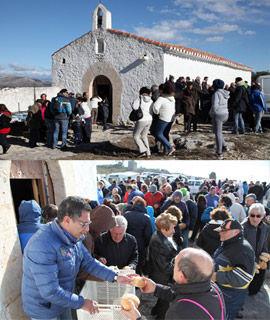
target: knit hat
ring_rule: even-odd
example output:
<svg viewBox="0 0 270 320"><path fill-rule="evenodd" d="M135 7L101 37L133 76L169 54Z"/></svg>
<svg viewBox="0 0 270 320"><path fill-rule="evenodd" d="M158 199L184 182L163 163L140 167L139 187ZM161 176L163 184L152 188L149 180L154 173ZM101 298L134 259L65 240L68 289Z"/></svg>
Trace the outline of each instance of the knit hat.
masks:
<svg viewBox="0 0 270 320"><path fill-rule="evenodd" d="M178 198L179 196L181 200L183 198L183 194L182 191L178 190L177 190L173 192L175 193L172 194L172 197L173 199L178 196Z"/></svg>
<svg viewBox="0 0 270 320"><path fill-rule="evenodd" d="M182 192L183 196L184 197L185 197L187 193L187 189L185 188L181 188L180 191Z"/></svg>
<svg viewBox="0 0 270 320"><path fill-rule="evenodd" d="M237 229L241 231L242 229L242 227L240 223L236 220L231 219L227 219L217 228L213 230L219 232L223 231L227 231L235 229Z"/></svg>
<svg viewBox="0 0 270 320"><path fill-rule="evenodd" d="M152 192L157 192L157 186L153 184L150 186L150 187L149 191Z"/></svg>
<svg viewBox="0 0 270 320"><path fill-rule="evenodd" d="M214 90L223 89L224 87L224 81L223 81L220 79L215 79L213 82L213 84Z"/></svg>

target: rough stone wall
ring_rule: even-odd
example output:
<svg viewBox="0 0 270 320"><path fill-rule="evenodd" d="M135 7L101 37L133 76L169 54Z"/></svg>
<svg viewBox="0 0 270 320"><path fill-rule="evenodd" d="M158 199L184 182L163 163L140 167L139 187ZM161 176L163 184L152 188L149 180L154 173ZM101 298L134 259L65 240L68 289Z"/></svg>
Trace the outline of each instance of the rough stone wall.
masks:
<svg viewBox="0 0 270 320"><path fill-rule="evenodd" d="M175 80L181 76L190 76L191 80L197 78L195 77L200 76L202 81L204 76L208 76L209 78L208 84L212 84L212 81L218 78L224 80L225 84L229 84L234 81L236 77L241 77L245 80L251 83L251 71L247 71L240 69L233 68L228 66L218 64L205 61L195 60L190 58L182 57L175 55L166 53L164 56L164 79L170 75L174 75Z"/></svg>
<svg viewBox="0 0 270 320"><path fill-rule="evenodd" d="M34 101L34 89L36 93L36 99L39 99L42 93L47 93L47 99L50 100L62 89L58 87L19 87L17 88L6 88L0 89L0 102L6 105L11 112L27 111L29 106L33 105Z"/></svg>
<svg viewBox="0 0 270 320"><path fill-rule="evenodd" d="M93 200L97 200L97 187L96 170L96 166L94 161L47 161L48 166L53 185L56 205L59 205L61 201L65 198L69 196L79 196Z"/></svg>
<svg viewBox="0 0 270 320"><path fill-rule="evenodd" d="M28 319L22 310L21 291L22 267L22 256L20 243L17 230L16 218L10 191L10 171L11 161L0 161L0 241L0 316L1 319Z"/></svg>
<svg viewBox="0 0 270 320"><path fill-rule="evenodd" d="M122 92L116 93L121 95L121 102L120 121L127 121L131 108L131 104L138 95L139 89L143 86L152 86L154 83L159 84L163 81L163 49L147 43L142 40L100 29L95 31L90 32L61 49L52 56L52 77L54 86L67 87L68 90L79 92L83 91L82 85L84 76L90 68L99 63L104 63L109 66L117 72L122 82ZM97 54L96 51L97 44L96 43L97 39L103 39L105 47L104 54ZM146 61L139 58L146 54L150 58ZM108 76L104 70L100 67L100 75ZM115 85L110 78L113 87ZM65 58L65 64L62 63Z"/></svg>

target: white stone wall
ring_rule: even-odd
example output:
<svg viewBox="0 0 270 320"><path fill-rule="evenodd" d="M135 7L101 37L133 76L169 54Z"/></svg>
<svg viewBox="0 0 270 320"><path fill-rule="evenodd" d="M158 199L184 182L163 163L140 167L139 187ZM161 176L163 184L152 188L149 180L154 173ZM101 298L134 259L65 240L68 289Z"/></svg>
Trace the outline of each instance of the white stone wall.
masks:
<svg viewBox="0 0 270 320"><path fill-rule="evenodd" d="M152 86L154 83L159 84L163 81L163 49L147 43L139 39L134 38L119 34L115 34L101 29L88 33L55 53L52 57L52 77L54 86L66 87L69 91L82 92L82 80L84 75L90 67L101 61L107 63L112 66L120 76L123 86L123 91L118 93L122 95L121 115L120 119L126 121L131 110L131 104L138 95L139 89L143 86ZM104 39L105 45L105 51L103 55L96 54L95 49L95 45L98 38ZM145 61L139 58L146 54L149 56L149 60ZM99 74L107 76L101 69ZM65 58L65 64L61 63Z"/></svg>
<svg viewBox="0 0 270 320"><path fill-rule="evenodd" d="M200 61L171 54L164 53L164 79L170 75L174 76L176 81L179 76L190 76L191 80L197 78L195 77L200 76L202 81L205 75L209 77L208 83L212 84L213 80L218 78L224 80L225 84L229 84L234 81L236 77L241 77L245 80L251 83L251 71L247 71L239 69L232 68L228 66L212 63L205 61Z"/></svg>
<svg viewBox="0 0 270 320"><path fill-rule="evenodd" d="M0 319L27 319L27 318L22 309L21 292L22 266L22 256L20 243L17 230L16 218L10 190L10 171L11 161L7 160L6 161L2 160L0 163L0 239Z"/></svg>
<svg viewBox="0 0 270 320"><path fill-rule="evenodd" d="M0 89L0 102L6 105L8 109L12 112L27 111L29 106L33 105L34 101L34 89L36 93L36 99L39 99L41 94L43 93L47 94L47 100L51 100L62 88L56 86L54 87L26 87L10 88L6 88Z"/></svg>

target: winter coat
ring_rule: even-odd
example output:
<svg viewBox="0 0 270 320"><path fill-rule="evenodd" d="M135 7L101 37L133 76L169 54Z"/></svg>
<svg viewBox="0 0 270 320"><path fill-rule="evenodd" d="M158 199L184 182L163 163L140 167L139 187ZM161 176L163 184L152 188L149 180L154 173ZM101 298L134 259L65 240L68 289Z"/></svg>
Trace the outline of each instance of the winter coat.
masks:
<svg viewBox="0 0 270 320"><path fill-rule="evenodd" d="M159 115L159 119L161 120L169 123L173 121L173 119L175 112L175 99L173 95L161 95L153 105L153 113Z"/></svg>
<svg viewBox="0 0 270 320"><path fill-rule="evenodd" d="M17 227L19 235L19 237L21 245L22 253L24 253L24 249L30 239L34 234L36 232L40 229L42 225L40 223L41 219L42 211L40 207L36 201L34 200L27 201L23 200L20 205L18 209L19 213L19 220L20 222Z"/></svg>
<svg viewBox="0 0 270 320"><path fill-rule="evenodd" d="M10 131L10 127L11 117L12 119L11 113L10 113L6 111L2 111L1 113L0 111L0 134L8 134Z"/></svg>
<svg viewBox="0 0 270 320"><path fill-rule="evenodd" d="M79 112L81 119L86 119L91 118L91 113L87 103L86 102L82 102L79 106Z"/></svg>
<svg viewBox="0 0 270 320"><path fill-rule="evenodd" d="M197 219L198 214L198 210L197 206L193 200L190 199L186 201L186 203L188 210L190 218L189 228L187 229L192 230L193 230Z"/></svg>
<svg viewBox="0 0 270 320"><path fill-rule="evenodd" d="M243 236L242 231L236 236L228 240L222 242L221 246L216 251L214 255L215 267L217 283L223 293L226 305L227 313L238 313L243 306L246 295L246 290L253 278L255 271L255 257L253 248Z"/></svg>
<svg viewBox="0 0 270 320"><path fill-rule="evenodd" d="M199 236L197 240L197 245L201 248L207 252L212 256L221 243L219 233L213 230L219 227L223 222L224 221L220 221L210 220L203 228L200 232Z"/></svg>
<svg viewBox="0 0 270 320"><path fill-rule="evenodd" d="M148 206L152 206L154 210L155 213L159 213L160 211L160 207L162 202L164 198L164 195L159 191L158 191L153 194L151 192L147 192L144 196L145 201L146 201Z"/></svg>
<svg viewBox="0 0 270 320"><path fill-rule="evenodd" d="M170 287L164 286L157 284L154 295L164 300L172 302L165 316L165 319L172 320L184 320L191 319L195 320L200 319L200 320L219 319L225 319L226 317L225 302L221 291L217 285L214 282L207 281L198 283L175 284Z"/></svg>
<svg viewBox="0 0 270 320"><path fill-rule="evenodd" d="M244 85L246 83L243 81L241 81L236 84L236 89L234 94L233 99L231 102L232 110L233 108L234 113L241 113L246 112L247 107L249 104L248 94L247 90Z"/></svg>
<svg viewBox="0 0 270 320"><path fill-rule="evenodd" d="M139 196L143 198L144 198L144 194L140 191L137 189L131 189L133 190L129 193L128 198L128 203L130 203L135 196Z"/></svg>
<svg viewBox="0 0 270 320"><path fill-rule="evenodd" d="M80 239L74 242L66 235L56 219L52 222L45 225L37 232L34 234L24 252L23 263L22 296L23 308L26 315L32 318L40 318L45 317L49 319L59 317L67 308L76 309L80 309L84 303L84 298L73 293L74 291L75 280L80 266L88 272L102 279L112 282L117 273L97 261L90 255Z"/></svg>
<svg viewBox="0 0 270 320"><path fill-rule="evenodd" d="M268 252L267 244L268 232L268 227L262 220L261 223L257 226L259 227L254 227L250 222L249 218L247 216L246 219L240 224L243 226L245 239L249 242L253 249L255 253L257 263L258 261L259 263L259 257L262 252Z"/></svg>
<svg viewBox="0 0 270 320"><path fill-rule="evenodd" d="M138 261L138 248L136 238L130 234L126 233L123 238L119 243L114 242L109 231L102 234L101 237L95 240L95 247L94 251L96 259L102 257L106 258L107 262L107 266L116 266L120 269L126 266L132 266L135 271Z"/></svg>
<svg viewBox="0 0 270 320"><path fill-rule="evenodd" d="M255 185L251 187L248 190L248 194L253 193L256 195L256 199L259 201L263 199L264 194L263 189L261 185Z"/></svg>
<svg viewBox="0 0 270 320"><path fill-rule="evenodd" d="M253 112L260 112L264 111L267 112L267 105L264 97L261 91L257 90L253 90L250 95L249 97L249 101Z"/></svg>
<svg viewBox="0 0 270 320"><path fill-rule="evenodd" d="M207 201L207 207L217 207L218 205L219 200L220 198L219 196L215 194L214 196L210 195L210 193L208 193L205 197Z"/></svg>
<svg viewBox="0 0 270 320"><path fill-rule="evenodd" d="M190 114L195 115L195 107L196 101L193 94L192 95L192 90L191 90L187 88L183 90L182 102L183 112L186 115Z"/></svg>
<svg viewBox="0 0 270 320"><path fill-rule="evenodd" d="M61 107L65 109L65 112L62 112L56 115L54 115L54 119L57 120L68 120L70 115L71 115L72 111L71 104L69 98L68 98L63 94L58 92L57 97L61 101ZM53 107L52 105L51 108Z"/></svg>
<svg viewBox="0 0 270 320"><path fill-rule="evenodd" d="M229 193L228 195L232 201L232 206L230 207L230 211L232 215L233 215L235 220L236 220L240 223L246 218L246 214L244 209L243 206L238 203L235 203L235 197L233 193Z"/></svg>
<svg viewBox="0 0 270 320"><path fill-rule="evenodd" d="M156 218L154 216L154 210L152 206L148 206L146 207L147 213L149 216L151 220L152 227L152 231L153 233L157 230L155 228L155 224Z"/></svg>
<svg viewBox="0 0 270 320"><path fill-rule="evenodd" d="M149 262L150 266L149 277L157 283L163 284L167 284L173 282L173 271L174 267L172 263L172 259L176 256L177 250L168 239L168 238L159 231L156 231L152 236L150 241L149 248Z"/></svg>
<svg viewBox="0 0 270 320"><path fill-rule="evenodd" d="M38 103L35 103L34 105L29 108L28 114L26 119L28 127L31 129L40 129L42 126L43 119L42 118L40 107Z"/></svg>
<svg viewBox="0 0 270 320"><path fill-rule="evenodd" d="M223 89L217 89L212 96L212 106L209 112L209 115L212 117L216 115L221 115L228 114L228 100L230 96L230 93L227 91Z"/></svg>
<svg viewBox="0 0 270 320"><path fill-rule="evenodd" d="M134 205L130 210L125 212L124 215L128 222L128 226L126 232L132 235L136 238L138 245L138 249L140 257L145 258L146 256L147 249L149 244L152 233L152 229L151 220L149 216L148 217L146 209L144 206L140 205Z"/></svg>
<svg viewBox="0 0 270 320"><path fill-rule="evenodd" d="M153 103L153 102L150 96L146 96L142 95L134 101L132 108L135 110L139 109L139 105L140 106L143 113L143 118L137 121L140 122L152 121L152 117L151 112L152 114L151 107Z"/></svg>

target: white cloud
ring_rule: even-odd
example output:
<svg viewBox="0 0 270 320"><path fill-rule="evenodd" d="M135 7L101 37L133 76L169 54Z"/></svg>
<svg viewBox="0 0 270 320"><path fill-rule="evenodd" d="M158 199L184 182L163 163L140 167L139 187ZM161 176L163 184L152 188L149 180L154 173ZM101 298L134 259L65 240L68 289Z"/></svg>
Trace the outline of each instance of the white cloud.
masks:
<svg viewBox="0 0 270 320"><path fill-rule="evenodd" d="M20 65L16 63L9 63L8 66L12 69L16 71L32 71L36 70L36 68L31 66L28 66Z"/></svg>
<svg viewBox="0 0 270 320"><path fill-rule="evenodd" d="M206 41L209 42L218 42L223 40L225 38L222 36L213 36L215 37L210 37L206 38Z"/></svg>
<svg viewBox="0 0 270 320"><path fill-rule="evenodd" d="M153 12L154 11L154 7L152 6L148 6L147 9L148 11Z"/></svg>
<svg viewBox="0 0 270 320"><path fill-rule="evenodd" d="M196 28L193 30L191 31L197 34L203 34L207 35L214 34L223 34L236 31L240 28L236 25L226 24L216 24L203 28Z"/></svg>
<svg viewBox="0 0 270 320"><path fill-rule="evenodd" d="M245 35L252 35L256 34L256 31L248 30L249 31L245 31L244 34Z"/></svg>

